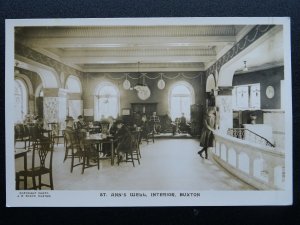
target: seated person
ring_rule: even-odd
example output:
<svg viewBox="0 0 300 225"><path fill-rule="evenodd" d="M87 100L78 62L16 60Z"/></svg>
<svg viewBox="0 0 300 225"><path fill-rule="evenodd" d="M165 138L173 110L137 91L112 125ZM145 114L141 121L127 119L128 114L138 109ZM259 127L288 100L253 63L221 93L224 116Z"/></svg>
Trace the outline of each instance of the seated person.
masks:
<svg viewBox="0 0 300 225"><path fill-rule="evenodd" d="M121 161L124 155L124 154L130 152L132 149L132 136L129 130L124 124L122 120L117 120L116 123L118 129L114 137L117 143L116 147L117 151L120 155L118 156Z"/></svg>
<svg viewBox="0 0 300 225"><path fill-rule="evenodd" d="M154 133L158 133L159 135L161 127L160 123L160 119L159 118L156 114L156 112L153 112L152 117L151 115L150 120L151 128L152 128Z"/></svg>
<svg viewBox="0 0 300 225"><path fill-rule="evenodd" d="M87 124L84 120L82 115L79 115L78 118L78 122L76 124L76 129L79 130L87 131L88 126Z"/></svg>
<svg viewBox="0 0 300 225"><path fill-rule="evenodd" d="M108 124L108 129L106 130L105 131L107 135L113 135L111 136L115 135L116 131L117 131L116 120L111 116L109 116L107 120L108 120L109 126ZM103 143L102 146L102 151L104 156L107 157L111 157L111 144L109 143ZM102 132L103 134L103 129Z"/></svg>
<svg viewBox="0 0 300 225"><path fill-rule="evenodd" d="M141 117L142 117L140 113L138 112L134 112L133 117L133 123L136 124L137 127L140 127L141 121Z"/></svg>
<svg viewBox="0 0 300 225"><path fill-rule="evenodd" d="M34 135L34 139L44 140L43 141L49 140L50 136L46 137L45 135L44 137L44 133L48 132L49 131L43 128L44 127L44 123L43 118L42 118L38 116L36 116L34 121L33 134L31 135Z"/></svg>
<svg viewBox="0 0 300 225"><path fill-rule="evenodd" d="M74 129L74 121L73 117L67 116L65 121L66 123L65 133L68 137L67 138L67 147L69 147L73 144L77 143L78 139L77 138L76 131Z"/></svg>
<svg viewBox="0 0 300 225"><path fill-rule="evenodd" d="M25 117L25 118L23 122L25 125L28 124L32 123L32 119L30 114L27 114Z"/></svg>
<svg viewBox="0 0 300 225"><path fill-rule="evenodd" d="M186 120L186 117L185 117L183 112L181 118L180 116L179 124L179 128L181 132L189 132L189 125Z"/></svg>
<svg viewBox="0 0 300 225"><path fill-rule="evenodd" d="M148 123L146 115L143 115L141 120L141 124L140 125L141 129L140 142L142 138L146 139L146 140L148 139L148 135L150 132L150 130L149 123Z"/></svg>

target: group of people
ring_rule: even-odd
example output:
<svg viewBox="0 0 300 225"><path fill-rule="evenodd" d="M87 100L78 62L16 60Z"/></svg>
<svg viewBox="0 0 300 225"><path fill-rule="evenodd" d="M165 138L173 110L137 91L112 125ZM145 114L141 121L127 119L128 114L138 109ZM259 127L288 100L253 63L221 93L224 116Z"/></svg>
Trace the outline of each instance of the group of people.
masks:
<svg viewBox="0 0 300 225"><path fill-rule="evenodd" d="M143 114L139 121L134 121L134 125L132 127L128 127L119 119L115 120L114 118L110 117L105 121L108 126L105 130L102 130L102 133L110 134L114 135L115 142L117 143L117 147L121 152L125 152L130 148L132 141L132 132L138 130L140 131L140 138L139 142L142 138L147 138L147 135L152 132L159 133L161 128L160 119L154 111L148 122L146 114ZM207 112L203 121L203 126L200 138L200 145L202 148L198 153L201 158L208 158L208 154L207 151L209 147L213 147L214 137L213 133L216 125L216 112L214 107L208 107ZM84 137L89 130L89 126L84 120L83 116L79 115L76 124L73 117L67 116L65 121L66 125L65 133L67 133L72 140L71 141L75 142L79 140L83 140ZM39 139L44 139L49 138L43 135L44 131L45 132L43 118L36 116L32 122L26 117L28 121L24 121L24 123L29 123L34 124L35 132ZM182 127L186 126L187 124L184 114L182 116L175 126L173 122L173 134L176 132L177 126ZM109 157L110 155L110 146L104 144L102 150L105 155ZM80 142L80 145L83 149L83 142ZM205 156L202 154L205 153Z"/></svg>

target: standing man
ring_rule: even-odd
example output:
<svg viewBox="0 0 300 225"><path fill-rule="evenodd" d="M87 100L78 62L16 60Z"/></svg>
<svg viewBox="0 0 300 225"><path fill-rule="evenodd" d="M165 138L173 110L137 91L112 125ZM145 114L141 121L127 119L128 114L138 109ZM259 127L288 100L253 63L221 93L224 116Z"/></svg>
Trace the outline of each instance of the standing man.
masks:
<svg viewBox="0 0 300 225"><path fill-rule="evenodd" d="M158 116L157 117L156 112L153 112L152 116L150 118L150 122L153 129L153 132L156 133L160 134L161 125L160 124L160 120Z"/></svg>

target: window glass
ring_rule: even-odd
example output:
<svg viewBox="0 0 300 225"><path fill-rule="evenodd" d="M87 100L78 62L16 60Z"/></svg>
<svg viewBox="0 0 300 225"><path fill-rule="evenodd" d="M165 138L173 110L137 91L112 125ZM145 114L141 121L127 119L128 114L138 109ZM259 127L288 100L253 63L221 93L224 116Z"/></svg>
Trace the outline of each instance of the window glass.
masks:
<svg viewBox="0 0 300 225"><path fill-rule="evenodd" d="M24 83L23 82L19 80L15 80L15 105L14 103L15 109L15 123L22 123L25 118L25 116L27 113L27 90Z"/></svg>
<svg viewBox="0 0 300 225"><path fill-rule="evenodd" d="M183 84L179 84L181 85L177 85L172 89L170 97L170 112L172 120L174 120L177 118L182 116L182 114L183 112L187 120L190 120L190 115L191 97L191 92L188 87Z"/></svg>
<svg viewBox="0 0 300 225"><path fill-rule="evenodd" d="M97 100L97 107L96 105L97 111L96 120L101 120L102 118L106 118L110 116L114 117L115 119L118 115L119 109L119 103L118 105L119 99L117 89L112 85L105 85L101 87L100 87L98 91Z"/></svg>

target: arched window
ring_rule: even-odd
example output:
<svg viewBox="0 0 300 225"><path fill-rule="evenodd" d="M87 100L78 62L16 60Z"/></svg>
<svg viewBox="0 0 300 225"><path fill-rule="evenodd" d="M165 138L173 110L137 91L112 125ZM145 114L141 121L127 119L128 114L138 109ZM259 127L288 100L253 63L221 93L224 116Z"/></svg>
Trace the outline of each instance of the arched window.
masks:
<svg viewBox="0 0 300 225"><path fill-rule="evenodd" d="M110 116L114 117L115 119L118 115L119 111L119 92L118 90L113 84L109 83L103 83L98 86L96 90L95 103L95 120L101 120L102 118L106 118Z"/></svg>
<svg viewBox="0 0 300 225"><path fill-rule="evenodd" d="M169 105L170 113L172 120L176 120L175 119L181 116L183 112L187 120L190 120L190 106L195 103L194 102L194 93L193 89L191 85L185 82L177 82L171 89L169 96Z"/></svg>
<svg viewBox="0 0 300 225"><path fill-rule="evenodd" d="M26 114L27 114L28 96L27 89L24 83L20 80L15 80L15 119L15 123L18 123L23 122L24 119Z"/></svg>
<svg viewBox="0 0 300 225"><path fill-rule="evenodd" d="M80 90L82 89L81 87L81 83L78 77L74 76L75 75L70 75L67 79L65 87L69 92L74 93L79 93L83 92Z"/></svg>

